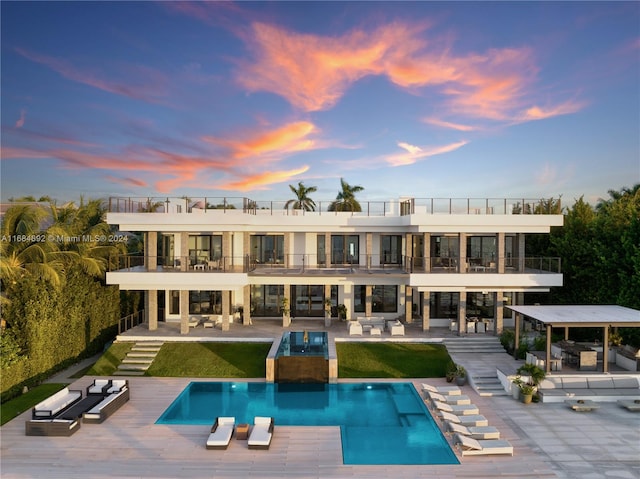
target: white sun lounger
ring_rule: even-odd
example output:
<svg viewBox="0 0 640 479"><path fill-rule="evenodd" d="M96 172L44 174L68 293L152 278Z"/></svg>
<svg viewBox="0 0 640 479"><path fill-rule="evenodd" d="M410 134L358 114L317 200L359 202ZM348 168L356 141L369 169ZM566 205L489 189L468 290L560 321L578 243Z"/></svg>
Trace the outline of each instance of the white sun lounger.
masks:
<svg viewBox="0 0 640 479"><path fill-rule="evenodd" d="M472 403L469 397L465 395L446 396L436 393L426 391L432 401L437 401L448 404L453 405L468 405Z"/></svg>
<svg viewBox="0 0 640 479"><path fill-rule="evenodd" d="M269 449L273 433L274 425L273 417L264 417L256 416L254 419L254 425L248 438L248 445L249 449Z"/></svg>
<svg viewBox="0 0 640 479"><path fill-rule="evenodd" d="M440 418L450 423L459 424L465 426L481 427L488 426L488 420L484 416L480 415L475 415L459 416L443 411L437 411Z"/></svg>
<svg viewBox="0 0 640 479"><path fill-rule="evenodd" d="M422 383L422 387L423 391L430 393L435 393L447 396L461 395L462 393L461 389L457 386L445 386L437 387L426 383Z"/></svg>
<svg viewBox="0 0 640 479"><path fill-rule="evenodd" d="M440 402L441 401L433 401L434 406L439 410L448 412L452 413L456 415L472 415L479 414L479 410L476 406L472 404L458 405L452 405Z"/></svg>
<svg viewBox="0 0 640 479"><path fill-rule="evenodd" d="M498 429L492 426L476 427L477 426L467 427L460 424L449 422L448 425L451 432L470 437L474 439L481 439L485 440L490 439L500 439L500 433Z"/></svg>
<svg viewBox="0 0 640 479"><path fill-rule="evenodd" d="M481 455L508 454L512 456L513 454L513 446L506 440L501 439L477 440L463 435L457 434L457 442L460 444L462 456Z"/></svg>
<svg viewBox="0 0 640 479"><path fill-rule="evenodd" d="M218 417L212 428L206 443L206 449L227 449L233 433L235 421L235 417Z"/></svg>

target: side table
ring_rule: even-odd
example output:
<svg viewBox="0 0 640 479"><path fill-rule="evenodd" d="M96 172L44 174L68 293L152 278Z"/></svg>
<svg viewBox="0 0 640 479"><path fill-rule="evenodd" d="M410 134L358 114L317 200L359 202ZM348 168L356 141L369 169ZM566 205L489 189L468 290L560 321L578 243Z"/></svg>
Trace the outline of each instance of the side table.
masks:
<svg viewBox="0 0 640 479"><path fill-rule="evenodd" d="M238 424L236 427L236 439L239 440L246 440L248 437L249 429L249 425L245 423L241 423L243 424Z"/></svg>

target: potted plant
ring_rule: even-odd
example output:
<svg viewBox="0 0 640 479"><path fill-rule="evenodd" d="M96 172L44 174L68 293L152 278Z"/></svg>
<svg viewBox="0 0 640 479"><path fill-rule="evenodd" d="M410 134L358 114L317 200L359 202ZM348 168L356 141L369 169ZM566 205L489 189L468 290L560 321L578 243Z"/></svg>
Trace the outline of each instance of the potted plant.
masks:
<svg viewBox="0 0 640 479"><path fill-rule="evenodd" d="M521 401L525 404L528 404L532 402L533 394L536 388L532 385L527 383L522 383L519 387Z"/></svg>
<svg viewBox="0 0 640 479"><path fill-rule="evenodd" d="M610 332L608 340L609 344L608 353L608 363L616 363L616 355L618 347L622 344L622 335L617 332Z"/></svg>
<svg viewBox="0 0 640 479"><path fill-rule="evenodd" d="M518 374L512 381L511 393L513 398L517 400L520 396L520 388L524 383L522 377Z"/></svg>
<svg viewBox="0 0 640 479"><path fill-rule="evenodd" d="M449 361L446 367L445 373L445 377L447 382L453 382L456 376L456 373L457 369L455 364L453 361Z"/></svg>
<svg viewBox="0 0 640 479"><path fill-rule="evenodd" d="M528 383L536 387L540 384L540 382L546 377L546 373L543 369L538 366L534 364L525 364L518 368L517 372L519 375L528 376L529 378Z"/></svg>
<svg viewBox="0 0 640 479"><path fill-rule="evenodd" d="M345 321L347 318L347 309L345 305L343 304L338 304L337 308L338 314L338 316L341 321Z"/></svg>
<svg viewBox="0 0 640 479"><path fill-rule="evenodd" d="M457 385L461 386L465 384L467 380L467 374L466 370L462 365L456 364L455 380Z"/></svg>

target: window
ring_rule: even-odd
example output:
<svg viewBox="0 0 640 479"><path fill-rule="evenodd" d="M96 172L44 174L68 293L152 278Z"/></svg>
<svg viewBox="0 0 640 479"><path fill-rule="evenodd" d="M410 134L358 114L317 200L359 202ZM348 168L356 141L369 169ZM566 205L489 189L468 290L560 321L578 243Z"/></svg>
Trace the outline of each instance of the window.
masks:
<svg viewBox="0 0 640 479"><path fill-rule="evenodd" d="M296 285L292 287L292 313L293 316L324 316L324 285Z"/></svg>
<svg viewBox="0 0 640 479"><path fill-rule="evenodd" d="M376 313L389 312L397 312L398 296L398 287L395 285L386 285L382 286L372 286L372 312Z"/></svg>
<svg viewBox="0 0 640 479"><path fill-rule="evenodd" d="M176 290L171 290L173 291L169 291L169 314L176 315L180 314L180 291Z"/></svg>
<svg viewBox="0 0 640 479"><path fill-rule="evenodd" d="M431 255L433 259L433 266L438 267L454 267L457 261L459 249L459 240L457 235L455 236L431 236Z"/></svg>
<svg viewBox="0 0 640 479"><path fill-rule="evenodd" d="M189 291L189 314L222 314L222 291Z"/></svg>
<svg viewBox="0 0 640 479"><path fill-rule="evenodd" d="M257 317L273 317L281 315L281 303L284 296L284 285L251 285L251 315Z"/></svg>
<svg viewBox="0 0 640 479"><path fill-rule="evenodd" d="M253 235L251 238L251 258L253 262L262 263L278 263L284 263L284 235Z"/></svg>
<svg viewBox="0 0 640 479"><path fill-rule="evenodd" d="M326 265L327 260L326 256L325 239L325 234L317 234L317 265Z"/></svg>
<svg viewBox="0 0 640 479"><path fill-rule="evenodd" d="M331 244L332 264L359 264L359 235L331 235Z"/></svg>
<svg viewBox="0 0 640 479"><path fill-rule="evenodd" d="M467 239L467 257L470 264L474 264L486 266L490 266L490 263L495 261L497 251L496 248L496 236L472 236Z"/></svg>
<svg viewBox="0 0 640 479"><path fill-rule="evenodd" d="M469 292L467 295L467 308L466 312L467 316L486 318L494 318L494 293L485 294L478 292Z"/></svg>
<svg viewBox="0 0 640 479"><path fill-rule="evenodd" d="M366 285L354 285L354 313L361 313L365 312L366 302Z"/></svg>
<svg viewBox="0 0 640 479"><path fill-rule="evenodd" d="M381 257L380 262L382 264L401 264L402 256L402 235L381 235L380 252Z"/></svg>
<svg viewBox="0 0 640 479"><path fill-rule="evenodd" d="M201 263L205 263L210 260L219 260L222 256L222 235L189 235L189 260L191 265Z"/></svg>
<svg viewBox="0 0 640 479"><path fill-rule="evenodd" d="M459 293L437 292L433 292L430 296L430 318L445 318L456 319L458 316Z"/></svg>

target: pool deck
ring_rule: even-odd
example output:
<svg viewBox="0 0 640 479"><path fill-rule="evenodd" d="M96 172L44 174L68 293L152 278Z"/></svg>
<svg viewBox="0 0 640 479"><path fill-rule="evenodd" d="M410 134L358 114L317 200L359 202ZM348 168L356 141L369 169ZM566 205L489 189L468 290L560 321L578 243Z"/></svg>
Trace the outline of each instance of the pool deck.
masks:
<svg viewBox="0 0 640 479"><path fill-rule="evenodd" d="M24 423L30 416L30 411L2 426L0 475L4 478L174 478L368 478L492 478L635 478L640 477L640 414L630 412L614 403L602 403L598 410L579 414L562 403L525 405L507 396L481 397L470 386L463 386L464 392L488 419L514 447L514 456L493 456L459 457L461 465L415 466L343 465L339 427L276 426L271 448L267 450L249 450L245 441L232 439L228 450L207 450L204 446L210 426L155 425L155 421L190 381L212 381L217 379L163 378L130 377L131 400L102 424L84 424L72 437L25 437ZM476 355L473 367L514 369L518 364L507 353ZM94 378L86 375L70 384L71 389L84 389ZM413 379L417 388L422 381L437 385L447 384L443 379Z"/></svg>

